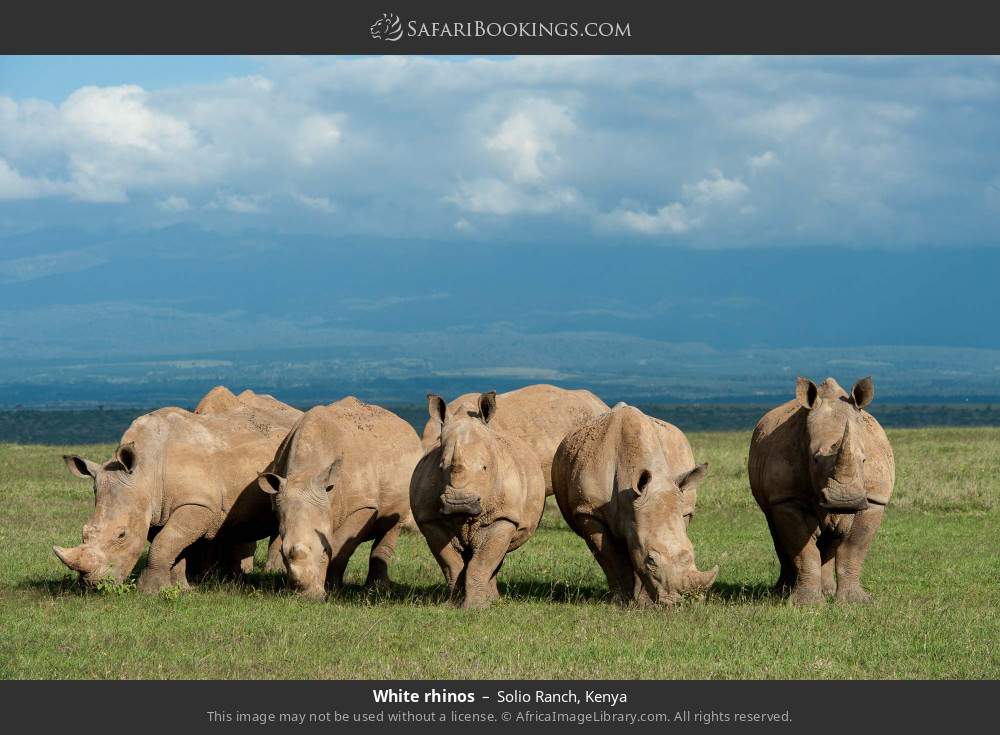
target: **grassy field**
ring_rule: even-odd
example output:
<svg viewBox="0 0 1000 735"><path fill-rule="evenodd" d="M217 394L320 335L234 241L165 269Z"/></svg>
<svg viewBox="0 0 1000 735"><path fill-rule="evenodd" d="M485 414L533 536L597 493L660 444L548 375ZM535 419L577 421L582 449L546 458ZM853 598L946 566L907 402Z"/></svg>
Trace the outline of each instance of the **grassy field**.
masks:
<svg viewBox="0 0 1000 735"><path fill-rule="evenodd" d="M67 447L0 445L0 677L9 678L998 678L1000 669L1000 428L890 430L897 457L898 482L886 519L870 553L863 579L876 602L869 606L826 605L800 610L768 594L778 568L763 518L751 499L744 470L748 433L692 434L697 457L712 463L690 531L701 569L720 564L719 580L709 597L669 611L625 609L607 601L605 579L582 541L566 528L556 508L550 507L535 538L508 559L500 578L504 601L487 611L464 612L439 602L443 580L420 535L402 538L392 572L398 589L378 597L361 591L362 554L358 552L349 572L350 590L325 604L300 602L283 591L280 577L258 573L245 582L215 582L185 594L172 591L148 598L126 587L99 592L81 593L50 550L52 543L76 544L93 503L90 487L67 473L59 456L71 450L96 459L108 457L111 446Z"/></svg>

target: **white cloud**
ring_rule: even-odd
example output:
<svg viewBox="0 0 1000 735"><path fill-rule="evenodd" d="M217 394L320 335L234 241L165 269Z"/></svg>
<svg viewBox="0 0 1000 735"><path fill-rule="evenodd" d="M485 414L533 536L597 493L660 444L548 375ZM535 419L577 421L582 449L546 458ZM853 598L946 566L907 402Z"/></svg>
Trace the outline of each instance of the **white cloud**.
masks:
<svg viewBox="0 0 1000 735"><path fill-rule="evenodd" d="M752 173L756 174L762 171L776 166L779 162L778 156L770 149L759 154L748 157L748 165Z"/></svg>
<svg viewBox="0 0 1000 735"><path fill-rule="evenodd" d="M546 178L546 169L559 161L558 139L574 132L575 126L568 109L564 106L545 99L532 98L523 101L504 119L498 127L485 141L485 148L497 153L510 168L513 181L521 183L537 183Z"/></svg>
<svg viewBox="0 0 1000 735"><path fill-rule="evenodd" d="M309 196L301 194L294 194L294 198L304 206L310 209L327 214L332 214L337 212L338 208L334 202L328 197L324 196Z"/></svg>
<svg viewBox="0 0 1000 735"><path fill-rule="evenodd" d="M523 189L514 184L495 178L485 178L459 182L455 192L446 197L447 201L470 213L507 216L517 214L544 214L574 207L579 201L579 196L573 189L564 188Z"/></svg>
<svg viewBox="0 0 1000 735"><path fill-rule="evenodd" d="M259 195L245 195L230 193L218 192L215 200L208 205L209 208L219 208L237 214L261 214L267 211L264 197Z"/></svg>
<svg viewBox="0 0 1000 735"><path fill-rule="evenodd" d="M685 197L700 207L718 203L726 204L734 202L746 195L749 189L740 179L729 179L724 176L721 171L713 170L708 178L703 179L692 185L685 184L683 188Z"/></svg>
<svg viewBox="0 0 1000 735"><path fill-rule="evenodd" d="M701 221L692 215L685 205L674 202L661 207L652 213L639 210L621 209L614 212L605 218L605 222L611 226L618 225L626 230L645 235L651 235L670 234L677 235L686 233L700 225Z"/></svg>
<svg viewBox="0 0 1000 735"><path fill-rule="evenodd" d="M171 195L157 202L157 207L164 211L177 213L189 211L191 208L189 201L184 197L175 195Z"/></svg>
<svg viewBox="0 0 1000 735"><path fill-rule="evenodd" d="M35 179L23 176L1 157L0 159L0 200L10 200L29 199L56 194L60 192L60 187L52 182L42 179Z"/></svg>
<svg viewBox="0 0 1000 735"><path fill-rule="evenodd" d="M303 165L313 165L337 148L342 138L342 133L337 122L332 116L318 115L311 115L301 122L295 135L294 151L297 158Z"/></svg>

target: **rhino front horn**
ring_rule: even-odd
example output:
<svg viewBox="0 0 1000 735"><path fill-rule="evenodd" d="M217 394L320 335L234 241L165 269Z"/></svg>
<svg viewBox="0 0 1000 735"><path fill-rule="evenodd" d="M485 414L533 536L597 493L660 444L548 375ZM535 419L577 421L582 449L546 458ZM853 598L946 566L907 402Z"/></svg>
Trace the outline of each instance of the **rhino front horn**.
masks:
<svg viewBox="0 0 1000 735"><path fill-rule="evenodd" d="M693 576L693 580L697 589L706 590L710 588L716 579L719 571L718 565L715 565L711 570L704 572L696 571Z"/></svg>
<svg viewBox="0 0 1000 735"><path fill-rule="evenodd" d="M68 567L74 571L81 572L85 571L80 566L81 549L78 547L68 549L58 546L53 546L52 549L56 556Z"/></svg>

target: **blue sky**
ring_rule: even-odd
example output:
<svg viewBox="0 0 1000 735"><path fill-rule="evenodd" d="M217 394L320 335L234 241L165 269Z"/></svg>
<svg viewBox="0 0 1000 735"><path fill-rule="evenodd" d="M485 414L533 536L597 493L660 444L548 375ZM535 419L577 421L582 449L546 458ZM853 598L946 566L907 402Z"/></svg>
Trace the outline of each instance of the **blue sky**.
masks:
<svg viewBox="0 0 1000 735"><path fill-rule="evenodd" d="M572 238L647 243L652 246L735 247L842 245L873 247L993 245L1000 213L1000 61L990 58L541 57L456 59L408 57L350 58L18 57L0 61L0 226L9 232L38 224L141 227L193 221L211 227L264 227L276 230L454 238L468 240Z"/></svg>
<svg viewBox="0 0 1000 735"><path fill-rule="evenodd" d="M9 357L207 351L226 330L249 348L271 346L292 334L302 347L331 339L331 330L459 332L465 330L613 332L666 342L703 343L719 349L761 344L810 347L905 344L1000 348L1000 329L989 285L1000 260L1000 60L988 57L530 57L384 57L21 57L0 59L0 333Z"/></svg>

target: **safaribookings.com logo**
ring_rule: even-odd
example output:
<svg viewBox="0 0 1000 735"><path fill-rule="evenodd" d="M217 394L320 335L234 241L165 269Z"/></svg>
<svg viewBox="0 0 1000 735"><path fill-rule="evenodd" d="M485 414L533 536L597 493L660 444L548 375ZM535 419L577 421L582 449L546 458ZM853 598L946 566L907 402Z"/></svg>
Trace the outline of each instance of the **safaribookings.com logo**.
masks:
<svg viewBox="0 0 1000 735"><path fill-rule="evenodd" d="M546 21L500 22L477 20L468 21L430 22L411 20L404 25L399 16L393 13L383 13L381 17L369 27L372 39L393 42L400 40L404 35L408 38L494 38L498 37L513 38L596 38L631 37L630 22L616 21Z"/></svg>

